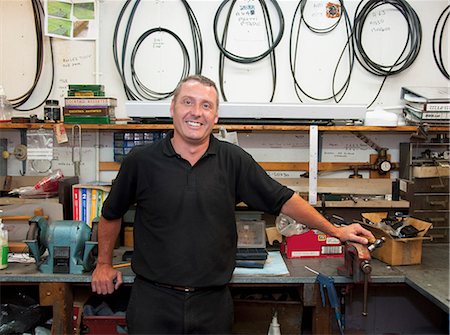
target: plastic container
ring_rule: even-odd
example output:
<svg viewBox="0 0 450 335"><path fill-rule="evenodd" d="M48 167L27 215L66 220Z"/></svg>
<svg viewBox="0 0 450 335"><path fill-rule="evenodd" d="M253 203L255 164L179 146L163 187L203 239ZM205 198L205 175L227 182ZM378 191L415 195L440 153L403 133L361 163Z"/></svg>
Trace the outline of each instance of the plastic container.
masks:
<svg viewBox="0 0 450 335"><path fill-rule="evenodd" d="M48 122L60 121L61 117L61 111L58 100L46 100L46 103L44 107L44 119L47 123Z"/></svg>
<svg viewBox="0 0 450 335"><path fill-rule="evenodd" d="M7 268L8 264L8 232L5 228L2 220L0 217L0 270L3 269ZM2 212L1 209L0 212Z"/></svg>
<svg viewBox="0 0 450 335"><path fill-rule="evenodd" d="M13 113L13 109L11 104L7 98L3 88L0 84L0 122L11 122L11 118Z"/></svg>

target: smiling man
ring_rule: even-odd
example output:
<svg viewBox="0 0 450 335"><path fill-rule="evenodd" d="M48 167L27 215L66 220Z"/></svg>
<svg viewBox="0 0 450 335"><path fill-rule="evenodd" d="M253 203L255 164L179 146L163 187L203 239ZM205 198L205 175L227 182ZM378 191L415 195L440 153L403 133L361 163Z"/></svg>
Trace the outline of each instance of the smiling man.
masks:
<svg viewBox="0 0 450 335"><path fill-rule="evenodd" d="M124 160L103 207L98 229L98 262L92 277L92 291L101 294L110 294L122 284L122 273L112 267L112 256L115 243L120 231L122 217L132 204L137 204L134 225L134 249L132 261L132 269L136 275L127 310L128 333L133 334L230 334L233 322L233 302L227 286L234 272L237 237L235 218L235 205L244 201L250 208L275 215L281 212L310 227L336 237L342 241L351 240L362 243L368 243L365 237L374 237L369 231L356 224L340 228L335 227L296 193L271 178L250 155L238 146L217 140L211 133L214 126L218 121L218 92L214 82L203 76L195 75L183 79L176 88L170 108L174 128L161 142L134 148Z"/></svg>

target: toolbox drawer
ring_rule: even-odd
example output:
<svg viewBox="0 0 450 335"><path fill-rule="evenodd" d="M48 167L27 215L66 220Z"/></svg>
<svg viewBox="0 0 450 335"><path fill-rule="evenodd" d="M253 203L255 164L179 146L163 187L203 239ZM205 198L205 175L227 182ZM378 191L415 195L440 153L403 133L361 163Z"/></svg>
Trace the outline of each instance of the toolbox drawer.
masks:
<svg viewBox="0 0 450 335"><path fill-rule="evenodd" d="M414 200L410 204L410 210L422 209L423 210L427 209L434 210L449 210L449 194L431 193L422 193L414 195Z"/></svg>
<svg viewBox="0 0 450 335"><path fill-rule="evenodd" d="M438 227L443 228L448 228L449 226L450 212L447 210L423 210L417 209L419 210L413 210L409 212L411 216L422 220L427 221L433 224L433 229Z"/></svg>

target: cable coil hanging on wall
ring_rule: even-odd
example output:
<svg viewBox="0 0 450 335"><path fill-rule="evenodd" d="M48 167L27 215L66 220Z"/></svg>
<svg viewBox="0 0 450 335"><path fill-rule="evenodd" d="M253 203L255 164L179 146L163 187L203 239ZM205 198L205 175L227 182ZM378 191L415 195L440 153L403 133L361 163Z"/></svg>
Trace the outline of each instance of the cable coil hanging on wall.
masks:
<svg viewBox="0 0 450 335"><path fill-rule="evenodd" d="M267 5L265 0L259 0L264 18L268 48L258 55L247 57L238 55L229 51L226 47L231 14L236 3L236 0L232 0L227 13L221 39L219 38L218 27L219 19L224 8L230 0L223 0L215 14L213 28L215 41L220 51L219 66L219 84L222 97L226 102L227 100L224 88L224 63L225 57L228 59L237 63L248 64L257 62L269 56L271 65L273 86L270 101L271 103L273 100L276 88L276 79L277 75L276 64L275 49L280 42L284 32L284 17L281 8L276 0L271 0L272 3L276 11L279 21L279 30L277 36L274 38L272 23Z"/></svg>
<svg viewBox="0 0 450 335"><path fill-rule="evenodd" d="M439 17L434 28L433 35L433 46L432 44L433 55L435 62L440 71L444 76L446 78L450 80L450 76L448 71L445 67L445 63L443 57L443 47L442 43L446 25L447 25L450 14L450 5L448 5L442 12ZM440 26L439 39L438 38L438 32ZM435 49L437 45L437 50Z"/></svg>
<svg viewBox="0 0 450 335"><path fill-rule="evenodd" d="M54 82L54 60L52 38L49 37L51 61L51 83L45 98L35 106L26 108L19 108L22 106L31 98L39 82L44 66L44 39L43 26L44 10L40 1L38 0L31 0L33 10L36 42L36 69L33 82L30 88L23 94L15 98L10 98L9 100L15 110L23 112L34 110L43 105L50 95Z"/></svg>
<svg viewBox="0 0 450 335"><path fill-rule="evenodd" d="M302 102L302 97L300 96L300 92L312 100L320 101L324 101L332 99L336 102L340 102L348 89L353 68L354 62L354 48L352 39L350 39L352 28L349 16L345 7L343 1L339 0L339 8L334 4L334 9L336 12L340 10L338 18L335 22L327 27L321 28L315 27L308 22L305 17L305 8L308 0L300 0L294 12L290 31L289 54L291 75L294 81L295 92L299 100ZM299 45L301 27L303 23L312 33L321 35L329 33L337 28L341 21L342 17L344 17L345 26L347 34L347 43L338 61L333 74L332 87L332 95L327 97L316 97L307 92L301 85L297 77L297 62L300 48ZM348 73L344 82L336 92L335 85L336 76L340 61L346 48L348 51Z"/></svg>
<svg viewBox="0 0 450 335"><path fill-rule="evenodd" d="M417 14L407 1L403 0L369 0L364 6L362 1L357 6L353 23L354 27L352 36L354 40L356 58L363 68L374 75L384 77L381 85L375 97L367 107L368 108L375 102L378 97L385 82L388 77L399 73L405 70L412 65L419 53L422 39L422 31L420 19ZM391 5L401 13L406 21L408 29L407 38L402 50L397 59L390 65L386 65L380 64L371 59L364 49L362 41L362 36L364 25L369 17L370 13L383 5Z"/></svg>
<svg viewBox="0 0 450 335"><path fill-rule="evenodd" d="M136 72L135 63L137 53L143 41L152 34L157 33L164 33L168 34L176 40L181 49L183 57L183 68L180 76L180 80L189 75L191 65L189 54L185 45L180 37L172 31L162 27L149 29L139 36L132 50L130 62L130 73L132 85L128 83L126 72L126 53L132 25L136 11L140 3L140 0L135 0L128 17L125 28L120 53L119 50L119 44L118 37L121 24L131 0L127 0L123 6L116 21L113 37L113 55L116 68L119 73L127 99L132 100L148 100L155 101L164 99L173 95L175 88L167 92L158 92L147 87L143 83ZM194 52L194 68L195 74L201 74L203 65L203 43L199 24L191 8L186 0L181 0L187 13L192 35Z"/></svg>

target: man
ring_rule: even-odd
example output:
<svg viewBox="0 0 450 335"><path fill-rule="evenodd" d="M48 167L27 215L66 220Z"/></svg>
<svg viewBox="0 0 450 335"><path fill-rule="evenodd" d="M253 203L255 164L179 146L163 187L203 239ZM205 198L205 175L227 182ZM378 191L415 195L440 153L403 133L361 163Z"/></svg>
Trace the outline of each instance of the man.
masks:
<svg viewBox="0 0 450 335"><path fill-rule="evenodd" d="M277 215L281 212L304 224L340 239L368 243L364 236L373 237L371 233L358 225L336 228L296 193L269 177L250 155L237 146L215 139L211 133L218 120L218 93L214 82L203 76L190 76L181 81L176 89L170 107L174 128L162 141L151 145L135 148L125 159L102 210L102 215L98 229L99 248L97 265L92 277L92 290L100 294L110 294L122 284L121 272L112 268L112 251L120 230L121 218L132 204L136 204L136 215L134 225L134 249L132 261L132 268L136 275L127 311L128 331L135 334L164 333L180 334L185 333L230 333L233 321L233 302L227 286L234 269L237 237L235 219L235 205L242 201L254 209Z"/></svg>

